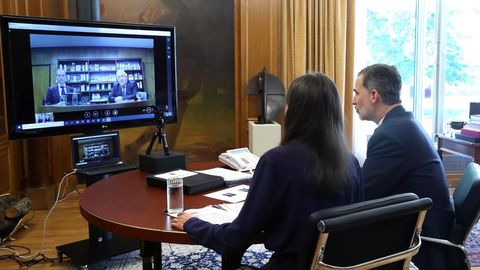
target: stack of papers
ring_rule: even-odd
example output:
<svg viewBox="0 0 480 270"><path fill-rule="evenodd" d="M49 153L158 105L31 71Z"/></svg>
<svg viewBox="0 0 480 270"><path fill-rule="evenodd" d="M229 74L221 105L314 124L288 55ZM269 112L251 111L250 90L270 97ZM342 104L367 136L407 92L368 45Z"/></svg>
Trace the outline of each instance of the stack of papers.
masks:
<svg viewBox="0 0 480 270"><path fill-rule="evenodd" d="M252 173L236 171L234 170L218 167L210 169L196 171L198 172L211 175L219 176L223 178L225 182L226 185L238 184L247 182L251 179L253 175Z"/></svg>
<svg viewBox="0 0 480 270"><path fill-rule="evenodd" d="M192 216L213 224L217 224L230 223L237 217L244 204L244 200L246 199L250 186L243 184L239 185L214 192L206 194L204 196L228 202L229 203L224 203L212 205L207 206L202 208L184 210ZM171 216L176 218L176 215L164 213Z"/></svg>
<svg viewBox="0 0 480 270"><path fill-rule="evenodd" d="M193 216L213 224L218 224L229 223L233 221L238 215L243 205L249 190L249 186L244 184L203 195L208 197L229 202L227 203L212 205L197 209L189 209L184 211Z"/></svg>
<svg viewBox="0 0 480 270"><path fill-rule="evenodd" d="M231 223L238 215L240 211L243 206L243 202L232 204L223 204L211 205L203 208L197 209L189 209L185 211L193 216L210 223L215 224Z"/></svg>

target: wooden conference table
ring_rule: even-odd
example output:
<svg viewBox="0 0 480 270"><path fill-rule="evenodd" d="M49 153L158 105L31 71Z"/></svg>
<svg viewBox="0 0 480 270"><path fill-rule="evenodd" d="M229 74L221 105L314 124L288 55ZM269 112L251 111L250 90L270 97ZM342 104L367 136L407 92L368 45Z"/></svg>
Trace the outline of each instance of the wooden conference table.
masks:
<svg viewBox="0 0 480 270"><path fill-rule="evenodd" d="M90 223L112 233L141 240L140 250L143 261L143 269L152 269L151 259L153 256L155 269L161 269L161 243L193 244L185 232L173 229L171 225L172 218L162 212L166 207L166 193L164 189L148 186L145 177L150 173L134 170L109 177L101 180L89 186L80 196L80 210L83 217ZM184 209L198 208L224 202L203 195L212 191L198 194L184 196Z"/></svg>

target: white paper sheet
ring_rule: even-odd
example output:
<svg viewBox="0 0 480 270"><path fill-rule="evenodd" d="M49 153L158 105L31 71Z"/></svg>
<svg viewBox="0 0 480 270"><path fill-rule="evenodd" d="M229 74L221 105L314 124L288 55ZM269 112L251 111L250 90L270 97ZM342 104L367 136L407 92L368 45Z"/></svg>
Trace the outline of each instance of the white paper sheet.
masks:
<svg viewBox="0 0 480 270"><path fill-rule="evenodd" d="M218 191L204 195L205 196L216 199L221 200L232 203L235 203L240 202L245 200L248 192L249 186L247 185L240 185L236 186Z"/></svg>
<svg viewBox="0 0 480 270"><path fill-rule="evenodd" d="M213 205L198 209L189 209L184 211L193 216L205 221L209 222L213 224L218 224L229 223L233 221L238 215L240 211L243 206L243 202L239 203L233 204L223 204Z"/></svg>
<svg viewBox="0 0 480 270"><path fill-rule="evenodd" d="M195 175L198 173L194 172L180 169L178 170L172 171L161 174L156 174L155 177L165 179L167 180L173 177L177 177L184 178Z"/></svg>

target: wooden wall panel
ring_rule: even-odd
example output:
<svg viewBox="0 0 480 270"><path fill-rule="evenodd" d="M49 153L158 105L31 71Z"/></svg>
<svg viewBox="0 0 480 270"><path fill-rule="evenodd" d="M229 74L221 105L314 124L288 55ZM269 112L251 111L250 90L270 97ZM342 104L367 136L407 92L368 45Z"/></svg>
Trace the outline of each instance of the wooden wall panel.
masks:
<svg viewBox="0 0 480 270"><path fill-rule="evenodd" d="M60 136L54 137L20 141L9 141L6 134L5 103L4 99L5 97L4 84L0 83L0 150L0 193L5 191L19 193L24 192L27 185L40 186L46 184L53 184L58 183L65 172L71 170L71 159L69 141L69 136ZM65 18L69 17L69 7L73 6L71 0L0 0L0 14L58 18ZM3 72L0 72L0 80L3 76Z"/></svg>
<svg viewBox="0 0 480 270"><path fill-rule="evenodd" d="M5 143L7 142L7 136L6 117L5 98L3 94L4 94L3 87L3 67L0 63L0 145L2 142ZM1 49L1 44L0 47Z"/></svg>
<svg viewBox="0 0 480 270"><path fill-rule="evenodd" d="M240 146L248 146L248 121L257 119L257 97L246 96L246 87L249 79L266 67L268 72L277 75L280 69L281 61L279 57L280 49L279 37L280 27L280 0L269 0L265 1L249 0L242 0L237 6L239 10L239 29L236 34L239 49L235 52L239 54L238 60L239 62L237 72L239 79L237 93L237 104L239 112L238 134Z"/></svg>
<svg viewBox="0 0 480 270"><path fill-rule="evenodd" d="M0 0L0 10L1 14L19 15L43 17L60 18L68 18L69 7L75 7L75 5L71 5L76 1L72 0Z"/></svg>
<svg viewBox="0 0 480 270"><path fill-rule="evenodd" d="M8 144L2 143L4 144L0 144L0 160L4 161L5 162L0 162L0 172L2 172L0 175L0 194L2 194L10 192L11 181L12 181L10 166L9 149Z"/></svg>
<svg viewBox="0 0 480 270"><path fill-rule="evenodd" d="M24 171L22 165L22 159L23 155L20 141L12 142L8 141L6 133L3 133L0 137L0 194L10 192L19 191L21 190L16 188L18 184L24 179Z"/></svg>

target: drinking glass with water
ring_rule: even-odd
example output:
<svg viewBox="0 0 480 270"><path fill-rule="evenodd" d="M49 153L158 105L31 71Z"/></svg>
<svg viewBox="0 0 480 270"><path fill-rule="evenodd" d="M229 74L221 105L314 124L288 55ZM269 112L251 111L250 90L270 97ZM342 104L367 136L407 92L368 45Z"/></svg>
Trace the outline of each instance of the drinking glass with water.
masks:
<svg viewBox="0 0 480 270"><path fill-rule="evenodd" d="M183 178L179 177L174 177L167 179L167 213L169 214L173 214L175 215L184 210L183 183Z"/></svg>

